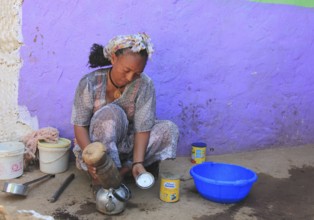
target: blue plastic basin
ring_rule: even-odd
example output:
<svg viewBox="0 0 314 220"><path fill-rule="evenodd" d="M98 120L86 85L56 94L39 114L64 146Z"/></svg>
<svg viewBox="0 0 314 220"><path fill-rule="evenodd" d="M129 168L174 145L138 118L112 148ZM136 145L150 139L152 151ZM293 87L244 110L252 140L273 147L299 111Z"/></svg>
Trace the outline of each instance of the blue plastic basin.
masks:
<svg viewBox="0 0 314 220"><path fill-rule="evenodd" d="M215 202L222 203L234 203L238 202L242 200L247 196L251 189L253 184L257 181L257 176L255 172L247 168L238 165L222 163L214 162L204 162L204 163L196 165L191 168L190 173L194 180L195 185L197 190L204 198Z"/></svg>

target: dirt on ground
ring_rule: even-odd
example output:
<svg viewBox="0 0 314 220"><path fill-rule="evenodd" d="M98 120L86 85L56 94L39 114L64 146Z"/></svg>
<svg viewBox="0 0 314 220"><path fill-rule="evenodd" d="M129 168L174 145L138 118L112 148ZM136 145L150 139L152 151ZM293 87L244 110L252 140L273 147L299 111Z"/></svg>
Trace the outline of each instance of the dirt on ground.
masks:
<svg viewBox="0 0 314 220"><path fill-rule="evenodd" d="M259 178L248 197L243 201L229 207L225 212L210 216L203 216L196 219L200 220L205 219L221 220L236 219L239 215L238 219L242 219L243 215L247 216L247 219L278 219L276 220L285 219L299 219L309 220L314 219L314 189L313 185L314 179L314 167L305 166L301 168L293 168L289 170L290 178L278 179L263 173L258 174Z"/></svg>
<svg viewBox="0 0 314 220"><path fill-rule="evenodd" d="M208 220L212 219L219 220L289 220L301 219L310 220L314 219L314 162L313 158L314 152L314 145L289 148L279 148L225 155L208 156L207 161L217 161L245 166L255 171L258 175L258 179L248 196L241 202L233 204L221 204L207 200L200 196L189 174L190 169L193 165L188 157L180 157L173 161L165 161L161 163L160 172L172 172L181 175L180 200L174 203L167 203L159 199L160 183L160 177L152 188L147 190L139 189L134 182L127 184L132 192L132 197L127 203L124 212L111 216L105 215L97 211L95 200L90 187L90 180L86 174L77 170L72 163L68 171L56 175L56 177L33 186L26 197L21 197L0 192L0 204L12 214L14 210L33 210L43 215L49 216L57 220L74 220L105 219L109 220L120 219L179 219ZM75 178L65 190L56 202L52 203L47 201L70 173L75 173ZM30 172L25 172L22 177L10 180L10 182L22 183L44 175L38 168ZM0 219L11 220L6 216L0 214ZM0 179L0 187L2 188L5 181Z"/></svg>

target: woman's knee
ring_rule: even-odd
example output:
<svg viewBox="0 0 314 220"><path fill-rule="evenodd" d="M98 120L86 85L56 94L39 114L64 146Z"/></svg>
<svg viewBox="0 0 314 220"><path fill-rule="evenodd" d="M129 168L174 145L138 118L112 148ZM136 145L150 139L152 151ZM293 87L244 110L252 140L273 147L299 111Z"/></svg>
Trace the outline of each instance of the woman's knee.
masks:
<svg viewBox="0 0 314 220"><path fill-rule="evenodd" d="M119 106L111 103L111 104L106 105L101 108L95 112L91 120L91 124L99 119L105 120L122 118L127 120L127 118L126 114L123 109Z"/></svg>
<svg viewBox="0 0 314 220"><path fill-rule="evenodd" d="M169 120L166 120L165 123L166 124L166 128L171 135L173 139L178 139L179 134L179 130L177 125L173 122Z"/></svg>
<svg viewBox="0 0 314 220"><path fill-rule="evenodd" d="M112 137L119 139L123 136L127 134L128 124L128 122L126 114L123 109L119 106L115 104L108 104L97 111L94 115L91 120L90 127L90 133L91 139L105 139L112 140Z"/></svg>
<svg viewBox="0 0 314 220"><path fill-rule="evenodd" d="M153 128L153 130L156 130L159 135L161 130L163 134L165 135L163 136L171 137L171 139L178 139L179 134L179 130L177 125L173 122L169 120L161 120L163 121L158 121L156 125Z"/></svg>
<svg viewBox="0 0 314 220"><path fill-rule="evenodd" d="M176 135L178 136L179 135L179 131L178 127L174 122L170 121L166 122L169 124L170 125L168 125L170 130Z"/></svg>

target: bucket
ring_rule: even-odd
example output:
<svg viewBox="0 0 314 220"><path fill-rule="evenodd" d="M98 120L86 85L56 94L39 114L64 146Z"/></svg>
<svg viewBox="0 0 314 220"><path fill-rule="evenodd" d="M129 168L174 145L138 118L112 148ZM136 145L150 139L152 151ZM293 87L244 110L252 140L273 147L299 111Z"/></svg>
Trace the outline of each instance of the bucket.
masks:
<svg viewBox="0 0 314 220"><path fill-rule="evenodd" d="M206 158L206 144L202 142L192 143L192 149L191 162L196 164L200 164L204 162L205 162Z"/></svg>
<svg viewBox="0 0 314 220"><path fill-rule="evenodd" d="M1 143L0 144L0 179L3 180L12 179L21 176L23 173L23 156L25 147L23 143L19 142L3 142Z"/></svg>
<svg viewBox="0 0 314 220"><path fill-rule="evenodd" d="M58 142L56 143L50 143L43 141L39 141L38 144L39 154L40 170L44 173L52 174L61 173L67 170L68 169L69 161L69 152L71 141L67 139L63 138L59 138Z"/></svg>
<svg viewBox="0 0 314 220"><path fill-rule="evenodd" d="M161 174L160 194L160 199L165 202L170 202L168 203L176 202L179 200L180 192L179 193L180 187L180 179L179 175L176 175L169 172L166 172Z"/></svg>

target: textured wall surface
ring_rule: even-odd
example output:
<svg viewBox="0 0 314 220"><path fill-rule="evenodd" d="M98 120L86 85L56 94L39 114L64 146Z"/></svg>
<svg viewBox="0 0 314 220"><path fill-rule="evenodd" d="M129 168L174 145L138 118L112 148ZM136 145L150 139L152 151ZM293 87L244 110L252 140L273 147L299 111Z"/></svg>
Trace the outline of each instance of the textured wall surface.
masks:
<svg viewBox="0 0 314 220"><path fill-rule="evenodd" d="M27 133L31 131L31 127L22 121L25 116L32 119L28 114L27 110L23 107L18 107L18 81L20 69L22 65L22 60L21 62L19 51L22 44L21 21L22 0L11 0L13 1L0 0L0 78L0 142L7 141L14 141L19 140ZM26 120L29 121L34 121L32 120Z"/></svg>
<svg viewBox="0 0 314 220"><path fill-rule="evenodd" d="M96 0L92 2L72 0L58 2L34 0L23 2L23 26L24 46L20 49L24 64L21 71L19 104L27 106L33 116L37 116L41 127L53 126L59 129L62 136L73 138L73 129L70 123L71 107L76 86L80 78L90 71L86 65L90 46L95 42L104 43L117 34L126 34L146 31L150 35L155 45L156 52L145 70L154 80L157 93L157 114L159 118L172 120L179 126L181 134L178 151L179 155L189 155L191 151L190 144L195 141L203 141L207 143L213 154L242 151L281 146L287 146L314 143L314 119L314 80L312 64L314 56L314 9L286 5L264 4L243 0L228 1L224 0L200 1L181 0L151 1L108 1Z"/></svg>

